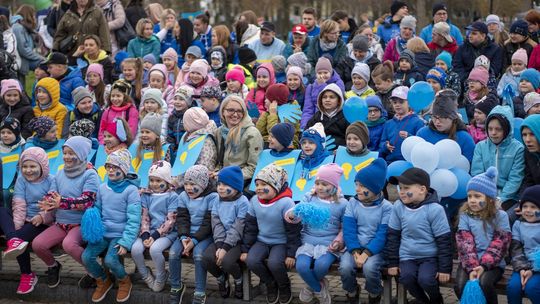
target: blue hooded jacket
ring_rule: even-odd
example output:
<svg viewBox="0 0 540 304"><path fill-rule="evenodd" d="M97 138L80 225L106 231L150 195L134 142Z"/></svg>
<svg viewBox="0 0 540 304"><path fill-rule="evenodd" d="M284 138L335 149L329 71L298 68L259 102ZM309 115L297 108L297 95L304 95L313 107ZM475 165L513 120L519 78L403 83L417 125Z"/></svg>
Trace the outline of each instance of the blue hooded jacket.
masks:
<svg viewBox="0 0 540 304"><path fill-rule="evenodd" d="M72 92L75 88L86 85L82 77L81 70L77 67L68 67L68 72L66 76L59 81L60 85L60 101L69 111L73 111L74 107L72 96Z"/></svg>

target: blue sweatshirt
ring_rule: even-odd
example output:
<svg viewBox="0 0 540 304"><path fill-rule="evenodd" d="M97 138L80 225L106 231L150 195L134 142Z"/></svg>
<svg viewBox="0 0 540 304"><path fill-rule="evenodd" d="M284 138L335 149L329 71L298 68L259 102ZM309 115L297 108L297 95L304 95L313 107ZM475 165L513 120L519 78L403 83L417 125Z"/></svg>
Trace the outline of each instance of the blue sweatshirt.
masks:
<svg viewBox="0 0 540 304"><path fill-rule="evenodd" d="M209 194L205 196L194 199L189 198L189 197L185 191L179 195L179 204L178 202L179 214L180 214L182 209L186 209L189 214L189 228L191 234L195 234L200 228L203 223L204 217L207 212L211 212L214 206L219 200L218 194L214 192ZM181 237L186 237L188 236L181 235Z"/></svg>
<svg viewBox="0 0 540 304"><path fill-rule="evenodd" d="M110 182L101 184L99 190L96 200L95 206L101 210L102 220L105 231L104 238L120 238L118 244L127 249L130 250L139 233L141 221L141 199L136 185L137 181L125 180L122 182L129 183L120 190L109 187Z"/></svg>
<svg viewBox="0 0 540 304"><path fill-rule="evenodd" d="M330 208L331 217L327 227L324 229L314 228L307 225L303 225L301 236L303 245L307 243L315 246L318 245L329 246L337 236L341 229L341 225L347 204L347 202L344 198L340 198L338 202L332 202L319 199L316 195L306 194L305 198L299 204L315 204L321 207L325 207Z"/></svg>
<svg viewBox="0 0 540 304"><path fill-rule="evenodd" d="M99 177L95 169L87 169L84 173L74 178L70 178L66 176L64 170L59 171L56 176L56 182L59 194L64 198L77 198L81 196L83 192L90 192L97 193L99 186ZM56 222L62 224L80 224L84 210L64 209L56 209Z"/></svg>
<svg viewBox="0 0 540 304"><path fill-rule="evenodd" d="M141 196L141 207L147 209L150 220L150 234L156 231L168 218L168 213L175 212L177 211L179 201L178 196L175 192L167 192L163 193L151 193L153 194L146 193Z"/></svg>
<svg viewBox="0 0 540 304"><path fill-rule="evenodd" d="M276 201L269 204L262 204L259 200L257 196L253 196L249 205L248 214L256 218L257 220L258 231L257 240L263 243L271 245L280 244L287 244L287 235L284 220L285 213L296 206L290 197L284 197Z"/></svg>
<svg viewBox="0 0 540 304"><path fill-rule="evenodd" d="M401 153L401 145L404 140L405 139L399 136L399 131L406 131L409 136L417 135L417 132L424 126L424 122L417 114L410 114L400 120L394 116L393 118L385 123L382 135L380 139L379 150L381 157L385 159L389 163L399 160L404 160L404 159ZM392 153L389 151L386 145L387 140L395 148Z"/></svg>
<svg viewBox="0 0 540 304"><path fill-rule="evenodd" d="M38 205L38 201L42 200L47 193L51 191L57 191L57 187L56 182L54 176L50 175L38 183L30 183L25 179L21 173L17 178L14 189L13 197L14 201L16 199L24 200L26 203L26 219L31 219L41 211Z"/></svg>
<svg viewBox="0 0 540 304"><path fill-rule="evenodd" d="M245 218L249 207L249 200L242 194L238 199L231 201L225 201L221 199L214 204L212 211L212 228L214 240L217 248L222 248L227 251L238 244L242 240L245 223Z"/></svg>
<svg viewBox="0 0 540 304"><path fill-rule="evenodd" d="M386 234L389 220L393 205L382 197L378 200L369 205L366 205L353 196L347 204L343 221L343 233L346 246L349 252L356 250L368 250L370 256L381 252L386 242Z"/></svg>
<svg viewBox="0 0 540 304"><path fill-rule="evenodd" d="M484 221L478 217L471 216L464 213L460 214L458 230L463 230L471 232L474 237L475 245L478 259L480 260L493 239L493 235L496 230L500 230L508 232L511 232L511 230L507 213L498 209L495 219L491 222L484 223ZM500 267L504 268L506 264L503 258L500 263Z"/></svg>
<svg viewBox="0 0 540 304"><path fill-rule="evenodd" d="M523 250L526 256L529 261L533 262L533 254L540 246L540 222L531 223L524 221L519 220L514 223L512 230L512 239L521 242L523 245Z"/></svg>

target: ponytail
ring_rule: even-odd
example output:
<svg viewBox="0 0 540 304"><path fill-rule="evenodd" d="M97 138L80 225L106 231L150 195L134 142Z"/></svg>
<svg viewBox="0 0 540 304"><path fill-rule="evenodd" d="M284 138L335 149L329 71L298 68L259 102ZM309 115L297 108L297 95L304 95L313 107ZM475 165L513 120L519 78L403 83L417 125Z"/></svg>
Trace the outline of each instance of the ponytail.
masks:
<svg viewBox="0 0 540 304"><path fill-rule="evenodd" d="M372 73L372 79L379 78L380 78L384 81L393 81L394 75L394 67L392 62L388 60L386 60L375 68Z"/></svg>

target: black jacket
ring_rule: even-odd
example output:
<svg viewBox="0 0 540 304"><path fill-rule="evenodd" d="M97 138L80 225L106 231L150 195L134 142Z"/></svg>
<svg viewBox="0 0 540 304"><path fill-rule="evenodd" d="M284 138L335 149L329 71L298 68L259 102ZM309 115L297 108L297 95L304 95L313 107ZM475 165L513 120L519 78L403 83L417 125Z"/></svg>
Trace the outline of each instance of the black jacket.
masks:
<svg viewBox="0 0 540 304"><path fill-rule="evenodd" d="M323 115L321 111L317 111L314 115L308 122L306 126L306 129L311 127L317 123L317 122L321 122L323 124L325 132L327 136L332 136L335 140L335 146L346 146L345 132L349 124L344 115L343 110L340 110L336 115L331 118L324 114Z"/></svg>
<svg viewBox="0 0 540 304"><path fill-rule="evenodd" d="M524 178L522 182L521 189L520 194L528 187L536 185L540 185L540 153L530 153L526 148L524 152L525 162L525 173Z"/></svg>
<svg viewBox="0 0 540 304"><path fill-rule="evenodd" d="M473 46L469 41L465 41L463 45L459 47L453 59L453 71L458 74L462 82L466 81L470 72L474 67L475 59L481 55L485 55L491 62L490 67L496 77L497 77L501 74L505 60L504 57L503 49L491 40L487 38L487 40L478 47Z"/></svg>
<svg viewBox="0 0 540 304"><path fill-rule="evenodd" d="M22 94L21 101L12 107L8 106L0 96L0 121L4 120L7 116L16 118L20 123L22 128L21 131L21 136L26 139L32 135L32 131L28 128L29 122L34 117L34 113L32 108L25 94Z"/></svg>
<svg viewBox="0 0 540 304"><path fill-rule="evenodd" d="M338 74L344 83L346 90L350 90L352 86L352 77L351 73L356 63L356 61L349 56L347 56L340 61L336 67L335 70ZM370 59L368 59L366 63L369 67L372 73L375 67L381 63L374 54ZM373 81L370 76L370 80L368 84L372 87L374 86Z"/></svg>
<svg viewBox="0 0 540 304"><path fill-rule="evenodd" d="M429 71L429 70L435 66L435 57L429 52L421 52L415 54L415 60L416 66L419 72L425 77Z"/></svg>

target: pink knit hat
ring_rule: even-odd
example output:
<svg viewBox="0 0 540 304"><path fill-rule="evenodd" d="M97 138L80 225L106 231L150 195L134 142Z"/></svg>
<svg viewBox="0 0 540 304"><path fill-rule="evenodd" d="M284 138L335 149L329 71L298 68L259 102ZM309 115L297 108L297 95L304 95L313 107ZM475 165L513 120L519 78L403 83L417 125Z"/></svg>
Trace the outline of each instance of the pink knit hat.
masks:
<svg viewBox="0 0 540 304"><path fill-rule="evenodd" d="M1 85L0 96L2 96L3 97L5 93L10 90L17 90L21 95L21 89L20 85L18 81L14 79L6 79L1 81Z"/></svg>
<svg viewBox="0 0 540 304"><path fill-rule="evenodd" d="M190 67L189 71L192 72L196 72L200 74L205 78L207 77L208 73L209 66L206 60L204 59L198 59L194 61L193 62Z"/></svg>
<svg viewBox="0 0 540 304"><path fill-rule="evenodd" d="M187 132L193 132L204 128L210 123L209 118L207 114L204 110L199 107L191 107L184 113L183 120L184 127Z"/></svg>
<svg viewBox="0 0 540 304"><path fill-rule="evenodd" d="M343 174L343 170L340 166L335 163L332 163L321 166L317 172L316 177L317 180L321 180L327 182L331 184L337 188L339 188L339 185L340 179Z"/></svg>
<svg viewBox="0 0 540 304"><path fill-rule="evenodd" d="M315 68L316 72L320 71L321 70L325 70L331 72L333 71L332 65L329 59L325 57L320 57L318 60Z"/></svg>
<svg viewBox="0 0 540 304"><path fill-rule="evenodd" d="M234 67L234 68L227 72L225 77L227 81L230 80L235 80L243 84L245 83L245 78L243 70L239 67Z"/></svg>
<svg viewBox="0 0 540 304"><path fill-rule="evenodd" d="M99 75L102 81L103 81L104 77L104 70L102 65L98 63L93 63L88 66L86 74L86 78L88 78L89 73L95 73Z"/></svg>
<svg viewBox="0 0 540 304"><path fill-rule="evenodd" d="M522 48L519 48L512 56L512 61L517 60L522 62L526 67L528 63L528 56L526 50Z"/></svg>
<svg viewBox="0 0 540 304"><path fill-rule="evenodd" d="M488 71L484 68L479 66L474 68L473 68L469 75L469 76L468 80L472 80L480 82L482 85L487 86L489 75Z"/></svg>
<svg viewBox="0 0 540 304"><path fill-rule="evenodd" d="M163 64L156 64L154 65L153 65L149 72L149 75L156 71L161 73L165 80L168 80L168 72L166 66Z"/></svg>
<svg viewBox="0 0 540 304"><path fill-rule="evenodd" d="M163 53L162 57L163 59L167 58L171 59L175 62L178 62L178 55L176 51L172 48L169 48Z"/></svg>
<svg viewBox="0 0 540 304"><path fill-rule="evenodd" d="M286 74L287 76L292 75L297 75L301 80L303 77L302 68L295 66L289 66Z"/></svg>
<svg viewBox="0 0 540 304"><path fill-rule="evenodd" d="M42 148L38 147L29 147L21 154L19 163L22 164L26 161L30 160L36 162L40 166L41 170L41 175L34 183L40 182L41 181L48 177L50 171L49 166L49 162L47 154Z"/></svg>

